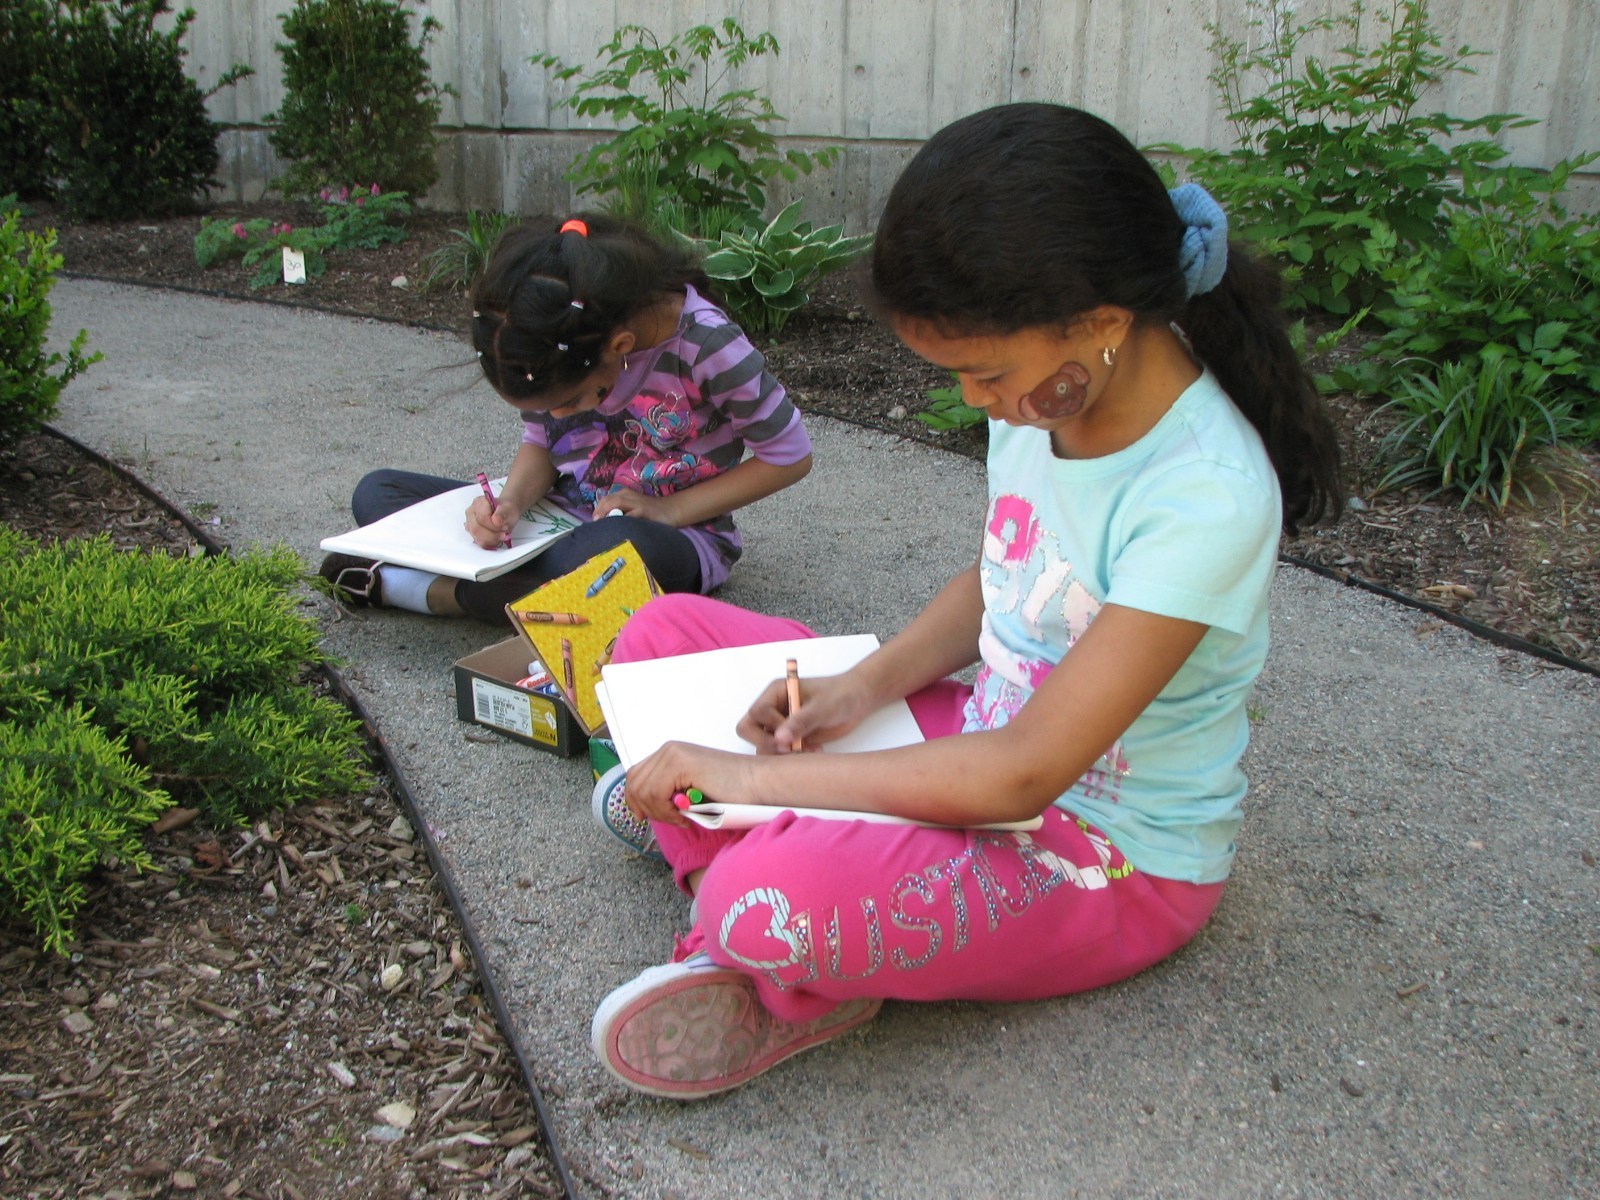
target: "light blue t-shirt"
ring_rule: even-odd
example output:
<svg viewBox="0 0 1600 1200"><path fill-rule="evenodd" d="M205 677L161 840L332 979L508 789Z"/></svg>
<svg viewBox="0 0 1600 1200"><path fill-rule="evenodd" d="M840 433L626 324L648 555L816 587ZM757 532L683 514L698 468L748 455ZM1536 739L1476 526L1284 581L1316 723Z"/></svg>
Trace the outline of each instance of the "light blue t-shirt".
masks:
<svg viewBox="0 0 1600 1200"><path fill-rule="evenodd" d="M1249 734L1245 700L1266 656L1268 638L1268 601L1282 521L1278 481L1257 432L1207 372L1186 390L1149 433L1121 451L1092 460L1057 459L1048 432L990 422L989 501L980 563L985 612L980 640L982 660L964 718L967 731L997 728L1009 722L1106 603L1210 625L1198 646L1161 693L1079 781L1055 802L1103 831L1135 868L1153 875L1192 882L1218 882L1228 876L1246 783L1238 764Z"/></svg>

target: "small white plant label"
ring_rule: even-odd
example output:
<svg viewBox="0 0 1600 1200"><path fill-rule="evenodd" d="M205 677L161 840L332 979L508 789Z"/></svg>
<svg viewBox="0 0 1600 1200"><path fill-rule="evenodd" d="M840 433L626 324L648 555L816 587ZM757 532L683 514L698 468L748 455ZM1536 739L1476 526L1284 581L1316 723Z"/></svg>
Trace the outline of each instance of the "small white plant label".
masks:
<svg viewBox="0 0 1600 1200"><path fill-rule="evenodd" d="M286 284L302 284L307 281L304 253L286 246L282 248L283 272L283 279Z"/></svg>

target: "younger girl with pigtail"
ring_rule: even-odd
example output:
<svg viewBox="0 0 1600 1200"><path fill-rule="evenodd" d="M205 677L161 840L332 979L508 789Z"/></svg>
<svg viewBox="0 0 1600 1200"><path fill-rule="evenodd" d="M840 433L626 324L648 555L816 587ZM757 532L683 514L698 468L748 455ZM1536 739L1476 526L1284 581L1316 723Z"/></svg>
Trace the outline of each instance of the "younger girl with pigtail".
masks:
<svg viewBox="0 0 1600 1200"><path fill-rule="evenodd" d="M989 415L989 501L971 563L892 639L846 674L804 680L793 705L780 679L753 701L738 730L760 753L749 757L678 743L598 781L594 813L616 837L664 858L695 904L676 955L611 992L594 1015L591 1040L604 1067L633 1089L687 1100L721 1091L872 1018L883 1000L1029 1000L1113 984L1174 953L1210 918L1232 865L1245 788L1246 698L1267 654L1269 594L1281 531L1339 512L1341 496L1334 431L1286 334L1273 274L1228 242L1224 212L1195 184L1170 193L1133 144L1101 119L1070 107L1020 103L982 111L946 127L921 148L892 189L874 241L872 280L878 310L910 349L958 376L964 399ZM647 603L624 627L613 662L807 636L805 626L697 597L666 596ZM720 803L866 810L925 823L899 825L784 815L744 832L711 831L685 821L674 798L692 787ZM889 700L907 698L928 740L906 748L854 754L813 753ZM1043 817L1030 834L973 827ZM973 683L949 677L976 662Z"/></svg>
<svg viewBox="0 0 1600 1200"><path fill-rule="evenodd" d="M319 571L352 600L503 622L505 604L626 540L633 543L663 591L708 593L723 583L743 548L731 513L800 480L810 469L811 445L798 413L754 346L713 299L707 279L692 257L609 215L585 214L569 220L535 219L506 231L471 290L471 338L484 375L497 394L523 416L523 438L495 506L478 496L464 514L467 529L479 546L498 547L523 510L546 497L583 524L524 565L488 582L460 580L334 554ZM372 472L358 483L351 503L356 521L364 525L464 483L460 480L387 469Z"/></svg>

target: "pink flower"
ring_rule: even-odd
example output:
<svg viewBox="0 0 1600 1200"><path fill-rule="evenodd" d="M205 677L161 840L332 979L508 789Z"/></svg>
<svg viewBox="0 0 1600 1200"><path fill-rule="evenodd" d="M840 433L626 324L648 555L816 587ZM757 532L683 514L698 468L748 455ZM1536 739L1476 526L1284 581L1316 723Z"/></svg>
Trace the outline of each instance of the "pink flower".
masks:
<svg viewBox="0 0 1600 1200"><path fill-rule="evenodd" d="M325 202L329 201L331 197L331 193L329 189L323 188L320 193L321 200Z"/></svg>
<svg viewBox="0 0 1600 1200"><path fill-rule="evenodd" d="M354 202L356 206L360 207L365 205L367 197L363 196L358 196Z"/></svg>
<svg viewBox="0 0 1600 1200"><path fill-rule="evenodd" d="M293 232L293 227L289 222L284 222L281 227L280 233L287 234Z"/></svg>
<svg viewBox="0 0 1600 1200"><path fill-rule="evenodd" d="M377 196L380 194L380 186L376 183L372 183L370 191L370 195Z"/></svg>
<svg viewBox="0 0 1600 1200"><path fill-rule="evenodd" d="M247 232L242 222L237 222L232 227L232 232L238 238L243 239L248 237Z"/></svg>
<svg viewBox="0 0 1600 1200"><path fill-rule="evenodd" d="M344 202L348 201L350 194L350 190L348 186L345 186L340 188L339 197L339 201Z"/></svg>

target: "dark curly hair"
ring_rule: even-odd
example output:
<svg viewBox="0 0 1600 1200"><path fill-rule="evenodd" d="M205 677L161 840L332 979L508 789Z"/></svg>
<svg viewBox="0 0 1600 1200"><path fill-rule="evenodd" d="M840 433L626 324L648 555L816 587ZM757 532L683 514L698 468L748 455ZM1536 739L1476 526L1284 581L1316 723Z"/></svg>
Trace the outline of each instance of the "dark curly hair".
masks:
<svg viewBox="0 0 1600 1200"><path fill-rule="evenodd" d="M631 223L603 214L577 214L588 233L559 231L568 219L540 216L510 228L500 237L471 289L471 338L486 378L499 394L510 400L537 400L557 388L582 382L595 367L611 335L639 312L658 302L661 295L690 285L715 298L695 257L687 250L662 243Z"/></svg>

